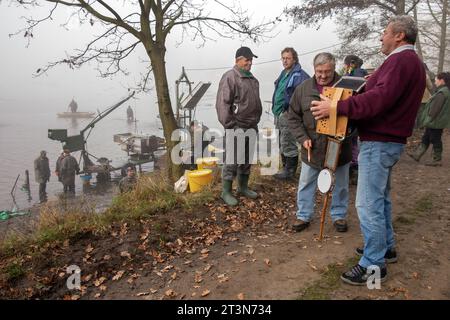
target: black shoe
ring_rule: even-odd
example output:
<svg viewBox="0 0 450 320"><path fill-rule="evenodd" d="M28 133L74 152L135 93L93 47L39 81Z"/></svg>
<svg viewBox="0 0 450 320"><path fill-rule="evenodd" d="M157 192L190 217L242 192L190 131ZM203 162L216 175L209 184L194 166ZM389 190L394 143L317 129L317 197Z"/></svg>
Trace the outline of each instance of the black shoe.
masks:
<svg viewBox="0 0 450 320"><path fill-rule="evenodd" d="M396 263L398 259L397 256L396 250L394 249L388 249L385 254L384 258L386 263ZM363 248L356 248L355 252L360 256L361 256L365 253L364 252Z"/></svg>
<svg viewBox="0 0 450 320"><path fill-rule="evenodd" d="M310 223L302 220L299 220L292 225L292 230L294 230L296 232L300 232L309 227Z"/></svg>
<svg viewBox="0 0 450 320"><path fill-rule="evenodd" d="M297 169L298 163L298 156L294 157L285 157L285 165L282 170L278 173L274 175L274 179L275 178L279 180L289 180L294 178Z"/></svg>
<svg viewBox="0 0 450 320"><path fill-rule="evenodd" d="M368 269L363 267L358 264L357 264L348 271L342 274L341 276L341 280L346 283L353 285L361 285L359 286L367 285L367 280L368 282L369 277L373 275L373 272L369 273L368 274ZM386 280L387 276L387 271L386 267L380 267L380 281L383 282Z"/></svg>
<svg viewBox="0 0 450 320"><path fill-rule="evenodd" d="M348 228L346 220L342 219L337 219L333 224L337 232L347 232Z"/></svg>

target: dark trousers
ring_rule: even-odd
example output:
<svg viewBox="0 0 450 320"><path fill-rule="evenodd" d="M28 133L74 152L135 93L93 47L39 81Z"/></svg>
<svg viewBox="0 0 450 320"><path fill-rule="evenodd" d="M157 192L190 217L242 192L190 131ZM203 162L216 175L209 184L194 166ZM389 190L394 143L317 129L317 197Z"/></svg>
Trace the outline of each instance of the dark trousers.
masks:
<svg viewBox="0 0 450 320"><path fill-rule="evenodd" d="M253 141L248 137L245 137L245 133L249 129L243 129L244 133L239 134L235 131L235 135L228 136L227 134L225 137L225 162L223 166L222 173L222 180L233 180L236 175L249 175L251 168L251 164L255 150L257 140L257 136L253 136ZM227 152L231 152L232 147L234 151L234 157L231 157ZM238 144L238 140L244 142L242 146ZM254 132L256 135L256 130ZM234 129L238 130L239 128Z"/></svg>
<svg viewBox="0 0 450 320"><path fill-rule="evenodd" d="M66 184L65 186L64 184L64 192L66 193L68 192L75 193L75 186L74 184L70 185Z"/></svg>
<svg viewBox="0 0 450 320"><path fill-rule="evenodd" d="M424 134L422 138L422 144L423 144L427 147L431 144L433 145L433 149L437 151L442 149L443 148L442 143L442 137L443 129L436 129L426 128Z"/></svg>
<svg viewBox="0 0 450 320"><path fill-rule="evenodd" d="M46 200L47 193L46 192L46 182L42 183L39 183L39 197L40 201L42 201Z"/></svg>

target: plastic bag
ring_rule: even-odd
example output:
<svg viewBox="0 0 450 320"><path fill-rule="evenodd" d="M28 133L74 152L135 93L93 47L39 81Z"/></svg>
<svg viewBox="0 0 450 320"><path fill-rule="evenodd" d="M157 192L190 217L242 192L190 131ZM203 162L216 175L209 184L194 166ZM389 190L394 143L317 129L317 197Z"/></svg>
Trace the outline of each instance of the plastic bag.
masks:
<svg viewBox="0 0 450 320"><path fill-rule="evenodd" d="M187 189L188 184L188 180L186 176L187 175L182 175L179 180L175 182L174 187L175 192L178 193L184 193Z"/></svg>

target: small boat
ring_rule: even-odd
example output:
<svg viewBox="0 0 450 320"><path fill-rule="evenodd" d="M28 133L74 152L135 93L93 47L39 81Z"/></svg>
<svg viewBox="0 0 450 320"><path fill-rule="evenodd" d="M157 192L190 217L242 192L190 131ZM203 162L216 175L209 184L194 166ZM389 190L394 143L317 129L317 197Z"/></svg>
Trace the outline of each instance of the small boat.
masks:
<svg viewBox="0 0 450 320"><path fill-rule="evenodd" d="M70 111L58 113L57 114L58 117L67 118L94 118L96 113L92 112L79 112L77 111L78 107L78 105L74 99L75 98L73 98L68 107L68 111L69 109Z"/></svg>
<svg viewBox="0 0 450 320"><path fill-rule="evenodd" d="M96 114L94 113L96 112L60 112L62 113L57 113L57 116L63 118L94 118Z"/></svg>

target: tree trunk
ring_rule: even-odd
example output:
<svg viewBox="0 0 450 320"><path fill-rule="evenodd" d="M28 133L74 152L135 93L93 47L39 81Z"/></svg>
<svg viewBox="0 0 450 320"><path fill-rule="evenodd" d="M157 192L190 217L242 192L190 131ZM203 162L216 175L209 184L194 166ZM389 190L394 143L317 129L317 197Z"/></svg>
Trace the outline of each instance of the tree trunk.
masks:
<svg viewBox="0 0 450 320"><path fill-rule="evenodd" d="M443 4L442 17L440 28L441 28L440 43L439 54L438 69L438 73L443 72L444 63L446 50L447 24L448 1L449 0L443 0Z"/></svg>
<svg viewBox="0 0 450 320"><path fill-rule="evenodd" d="M154 77L155 84L158 102L159 113L163 128L164 136L166 141L167 153L167 168L169 179L173 181L179 178L182 174L180 165L175 165L171 159L171 152L173 148L178 142L176 141L171 141L172 132L178 128L174 115L171 103L166 71L165 64L165 54L166 50L164 46L155 44L151 50L147 50L147 53L151 60L152 70Z"/></svg>
<svg viewBox="0 0 450 320"><path fill-rule="evenodd" d="M404 0L397 0L397 4L396 6L397 10L396 14L398 15L405 14L406 5L406 1Z"/></svg>
<svg viewBox="0 0 450 320"><path fill-rule="evenodd" d="M423 53L419 33L417 35L416 44L417 52L422 61L424 61ZM413 10L414 15L414 19L417 23L418 20L417 15L417 5Z"/></svg>
<svg viewBox="0 0 450 320"><path fill-rule="evenodd" d="M407 1L403 0L398 0L396 6L397 10L396 14L399 15L404 15L405 13L406 4L405 2Z"/></svg>

